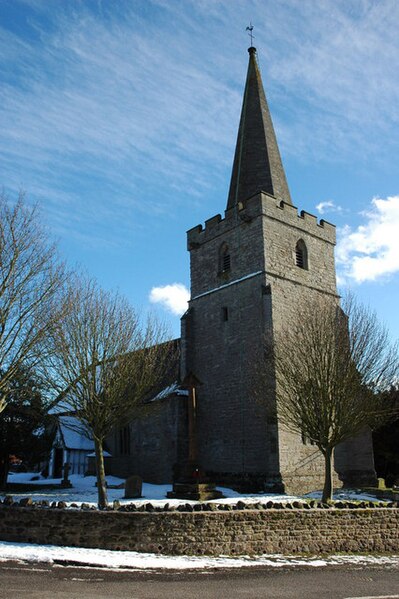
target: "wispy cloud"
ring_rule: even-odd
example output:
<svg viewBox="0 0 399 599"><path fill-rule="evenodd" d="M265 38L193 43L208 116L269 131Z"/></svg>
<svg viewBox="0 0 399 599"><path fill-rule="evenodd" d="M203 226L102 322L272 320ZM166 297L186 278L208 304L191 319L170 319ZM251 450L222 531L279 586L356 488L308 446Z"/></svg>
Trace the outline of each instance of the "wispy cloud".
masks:
<svg viewBox="0 0 399 599"><path fill-rule="evenodd" d="M29 22L36 35L21 39L20 34L0 28L1 67L6 81L1 90L1 143L3 153L30 184L36 172L83 174L113 183L118 193L135 192L156 178L158 190L164 185L187 192L199 186L204 191L211 178L223 176L230 164L238 117L245 65L243 24L248 15L248 3L210 0L149 0L146 12L140 3L97 4L71 1L58 10L50 3L27 0L31 12ZM367 154L378 146L378 131L386 130L399 119L399 83L395 69L399 59L397 28L399 4L388 0L378 2L364 1L350 11L347 2L326 0L316 4L291 0L276 5L272 21L263 0L251 0L251 13L258 24L256 39L279 134L285 152L310 158L316 153L319 160L337 160L352 149ZM160 194L158 204L168 203L168 196Z"/></svg>
<svg viewBox="0 0 399 599"><path fill-rule="evenodd" d="M360 283L367 281L373 281L399 272L399 196L393 196L385 199L373 198L371 209L363 214L364 223L360 225L354 230L347 226L340 232L337 247L336 258L341 282L350 280Z"/></svg>
<svg viewBox="0 0 399 599"><path fill-rule="evenodd" d="M388 155L392 147L397 147L397 141L391 138L388 142L388 148L381 149L380 136L388 133L390 127L397 126L399 118L399 82L394 73L399 55L399 40L396 32L399 19L399 4L388 0L377 3L371 0L353 3L342 0L334 2L326 0L319 2L283 3L291 9L284 32L291 37L283 56L272 61L271 71L274 78L280 82L281 94L288 98L288 104L284 103L287 117L290 111L295 110L295 121L290 128L284 127L287 147L295 150L297 139L301 140L304 159L315 156L319 160L346 160L354 150L358 159L364 160L372 154L378 160L378 151L382 152L381 160ZM306 36L302 28L302 23L306 23ZM277 45L273 57L280 51Z"/></svg>
<svg viewBox="0 0 399 599"><path fill-rule="evenodd" d="M151 303L159 304L174 315L180 316L187 310L190 294L187 288L183 284L177 283L159 287L153 287L149 295L149 299Z"/></svg>
<svg viewBox="0 0 399 599"><path fill-rule="evenodd" d="M142 214L166 214L171 201L177 206L182 196L195 198L197 188L209 188L211 178L220 176L228 136L241 96L229 88L225 81L208 72L187 36L177 35L174 27L163 27L161 23L152 23L130 5L122 3L123 10L111 11L104 20L99 14L79 2L79 10L53 10L50 5L28 2L29 6L47 13L45 22L33 10L31 18L38 36L22 42L17 34L0 29L1 47L7 49L2 66L5 80L0 92L0 158L5 167L3 174L9 187L42 188L43 199L57 191L70 190L70 207L82 216L91 229L93 224L88 212L98 213L112 194L112 204L118 208L109 222L117 231L116 213L134 229ZM134 219L128 218L123 209L129 204L135 207ZM6 60L12 52L14 71L8 73ZM76 201L76 189L85 201ZM219 122L218 130L211 125ZM50 21L52 27L43 28Z"/></svg>
<svg viewBox="0 0 399 599"><path fill-rule="evenodd" d="M232 160L246 66L245 29L249 9L255 25L255 41L282 151L298 160L325 162L344 161L349 158L381 160L399 150L399 135L386 135L399 124L399 79L395 70L399 60L399 3L388 0L349 3L345 0L321 0L317 3L292 0L275 3L272 20L264 0L245 2L205 0L149 0L145 3L123 1L115 3L71 1L57 4L36 0L13 0L26 14L25 35L16 27L0 25L0 156L3 184L12 190L23 187L42 203L63 235L69 229L78 241L90 236L100 245L112 247L122 239L128 244L137 230L150 227L148 216L169 220L183 206L206 214L214 209L211 195L217 187L224 194Z"/></svg>

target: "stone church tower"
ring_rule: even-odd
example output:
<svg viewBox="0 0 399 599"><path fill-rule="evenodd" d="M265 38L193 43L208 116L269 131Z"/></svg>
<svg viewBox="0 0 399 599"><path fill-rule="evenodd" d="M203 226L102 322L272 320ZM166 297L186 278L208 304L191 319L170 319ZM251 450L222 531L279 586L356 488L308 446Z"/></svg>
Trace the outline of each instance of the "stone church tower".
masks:
<svg viewBox="0 0 399 599"><path fill-rule="evenodd" d="M338 301L334 261L335 227L305 212L299 213L292 203L258 66L255 47L249 49L249 63L225 217L217 215L187 232L191 269L191 299L188 311L182 320L182 377L191 371L201 383L197 390L197 418L199 461L203 469L221 483L242 483L248 488L294 492L311 490L322 486L324 467L322 457L314 446L304 444L300 436L287 432L278 422L278 410L274 417L267 417L265 407L255 400L250 366L262 352L265 331L280 327L295 316L298 304L303 301L310 302L318 296L328 296ZM366 434L341 448L335 463L341 478L357 480L375 476L370 436Z"/></svg>

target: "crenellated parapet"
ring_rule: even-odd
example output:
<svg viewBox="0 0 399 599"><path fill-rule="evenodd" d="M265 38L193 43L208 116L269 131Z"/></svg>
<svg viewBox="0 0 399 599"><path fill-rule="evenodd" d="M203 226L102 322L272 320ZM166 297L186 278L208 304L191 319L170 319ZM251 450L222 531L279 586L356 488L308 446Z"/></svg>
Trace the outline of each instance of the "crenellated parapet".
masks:
<svg viewBox="0 0 399 599"><path fill-rule="evenodd" d="M218 214L205 221L205 225L204 227L200 224L193 228L187 231L187 245L189 251L198 247L204 243L220 235L223 235L236 227L239 221L236 208L225 210L225 215L224 219L220 214Z"/></svg>
<svg viewBox="0 0 399 599"><path fill-rule="evenodd" d="M323 219L319 220L316 216L303 210L298 213L298 208L287 202L279 201L274 197L266 193L262 192L248 199L245 204L239 203L234 207L226 210L224 219L220 213L205 221L205 226L198 225L187 232L187 242L189 251L218 236L223 234L238 226L244 226L260 216L280 221L281 223L295 228L332 244L336 243L336 227Z"/></svg>
<svg viewBox="0 0 399 599"><path fill-rule="evenodd" d="M275 198L265 193L261 193L262 214L267 217L275 219L286 225L293 227L319 238L334 245L336 241L336 229L334 225L321 218L320 222L316 216L303 210L298 212L298 208L284 201L277 202Z"/></svg>

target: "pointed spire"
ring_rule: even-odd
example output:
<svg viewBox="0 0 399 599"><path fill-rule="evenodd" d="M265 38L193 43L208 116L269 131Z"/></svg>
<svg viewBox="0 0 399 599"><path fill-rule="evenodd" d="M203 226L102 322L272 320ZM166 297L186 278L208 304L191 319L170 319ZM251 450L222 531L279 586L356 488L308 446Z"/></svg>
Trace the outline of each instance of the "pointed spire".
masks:
<svg viewBox="0 0 399 599"><path fill-rule="evenodd" d="M256 57L256 48L251 46L248 50L249 54L249 63L237 141L229 192L227 208L231 208L239 202L243 202L258 192L263 191L274 196L279 200L283 200L288 203L292 203L266 98Z"/></svg>

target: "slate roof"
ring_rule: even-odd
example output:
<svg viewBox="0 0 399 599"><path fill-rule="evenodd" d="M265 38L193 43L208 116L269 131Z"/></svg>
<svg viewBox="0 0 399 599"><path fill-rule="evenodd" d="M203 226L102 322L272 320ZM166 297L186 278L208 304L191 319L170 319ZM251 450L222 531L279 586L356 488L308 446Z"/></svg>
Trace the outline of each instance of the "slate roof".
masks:
<svg viewBox="0 0 399 599"><path fill-rule="evenodd" d="M239 202L243 203L258 192L263 191L287 203L292 203L267 102L256 57L256 48L252 47L248 49L250 55L242 109L234 159L228 200L227 209L234 207Z"/></svg>

